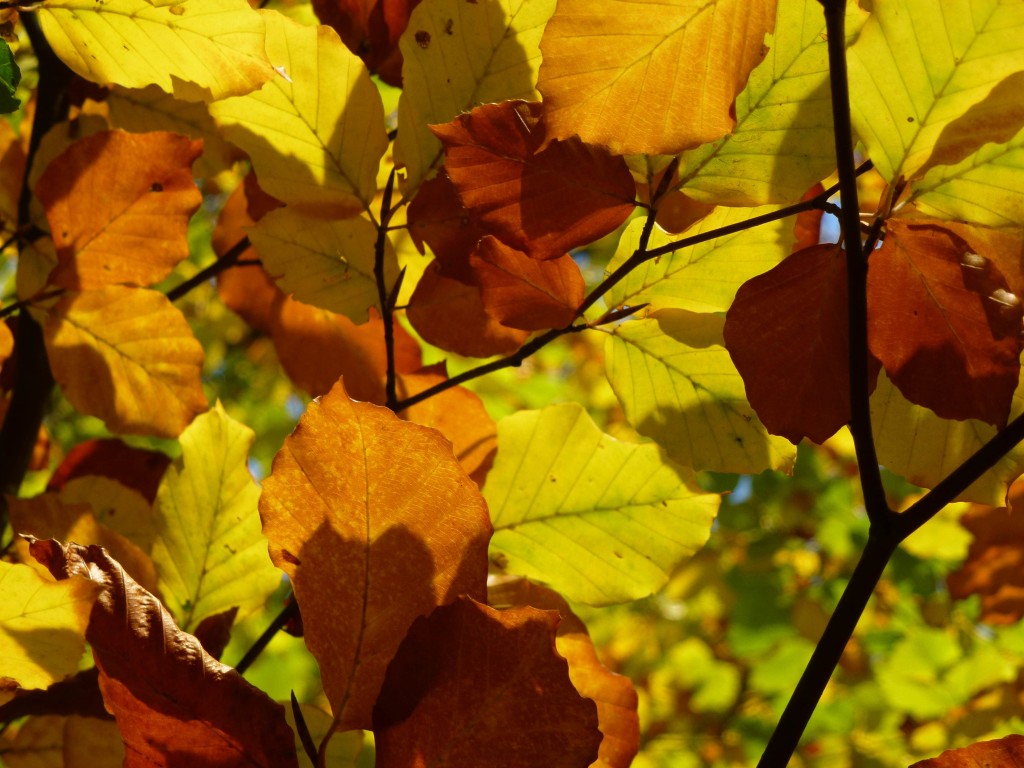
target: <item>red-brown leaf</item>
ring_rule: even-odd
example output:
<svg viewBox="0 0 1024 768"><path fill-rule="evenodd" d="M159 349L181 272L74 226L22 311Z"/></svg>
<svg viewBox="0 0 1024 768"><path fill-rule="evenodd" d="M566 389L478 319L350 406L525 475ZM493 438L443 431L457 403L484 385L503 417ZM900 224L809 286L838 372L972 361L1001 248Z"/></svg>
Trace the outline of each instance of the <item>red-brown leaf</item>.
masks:
<svg viewBox="0 0 1024 768"><path fill-rule="evenodd" d="M470 258L470 264L483 301L485 311L506 327L532 331L563 327L572 321L585 296L585 283L579 268L570 255L564 253L560 258L541 261L532 259L490 235L481 240Z"/></svg>
<svg viewBox="0 0 1024 768"><path fill-rule="evenodd" d="M1024 768L1024 736L1014 734L1001 739L976 743L961 749L948 750L937 757L914 763L910 768Z"/></svg>
<svg viewBox="0 0 1024 768"><path fill-rule="evenodd" d="M368 69L390 85L401 86L402 57L398 47L398 42L407 25L409 16L421 0L312 0L313 9L321 22L334 28L348 48L363 59Z"/></svg>
<svg viewBox="0 0 1024 768"><path fill-rule="evenodd" d="M374 712L378 768L403 768L443 764L452 768L476 768L480 766L544 766L548 768L579 768L595 760L601 740L595 703L580 696L569 679L567 661L556 653L554 643L558 612L523 608L498 611L466 598L415 621L392 662Z"/></svg>
<svg viewBox="0 0 1024 768"><path fill-rule="evenodd" d="M193 768L233 768L237 766L297 766L292 730L287 725L283 709L232 669L209 657L196 638L180 630L158 600L135 583L101 547L36 540L31 543L31 552L58 580L80 574L107 587L94 604L87 634L100 675L100 685L106 705L117 721L126 747L125 766L179 766Z"/></svg>
<svg viewBox="0 0 1024 768"><path fill-rule="evenodd" d="M49 481L48 488L58 490L75 478L92 475L110 478L141 493L151 504L154 500L159 483L171 459L166 454L156 451L130 446L116 438L94 438L79 444L70 450Z"/></svg>
<svg viewBox="0 0 1024 768"><path fill-rule="evenodd" d="M609 233L627 219L634 207L635 184L624 160L574 138L551 142L543 151L544 129L540 121L541 104L507 100L498 104L483 105L449 123L430 127L445 147L447 169L464 205L482 226L510 246L538 259L558 258L575 247L591 242Z"/></svg>
<svg viewBox="0 0 1024 768"><path fill-rule="evenodd" d="M1010 290L995 264L975 254L964 239L937 224L892 220L882 248L871 254L868 281L869 303L869 342L872 353L880 359L893 382L907 399L947 419L980 419L999 427L1006 423L1020 371L1022 302Z"/></svg>
<svg viewBox="0 0 1024 768"><path fill-rule="evenodd" d="M444 168L437 175L421 185L408 210L408 227L410 235L421 253L425 242L439 263L443 275L468 284L474 282L469 266L469 256L487 232L478 226L462 203Z"/></svg>
<svg viewBox="0 0 1024 768"><path fill-rule="evenodd" d="M724 334L727 349L744 381L748 399L768 431L797 443L805 436L820 444L849 421L847 288L845 254L837 245L818 245L795 253L767 272L742 285L725 319ZM875 362L871 379L873 385L878 370Z"/></svg>

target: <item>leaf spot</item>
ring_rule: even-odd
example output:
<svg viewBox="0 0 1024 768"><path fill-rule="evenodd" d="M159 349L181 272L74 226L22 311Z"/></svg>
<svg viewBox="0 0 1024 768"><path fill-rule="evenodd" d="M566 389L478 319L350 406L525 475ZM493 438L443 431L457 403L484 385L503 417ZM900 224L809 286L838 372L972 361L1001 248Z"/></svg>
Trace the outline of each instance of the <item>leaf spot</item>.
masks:
<svg viewBox="0 0 1024 768"><path fill-rule="evenodd" d="M282 559L291 564L297 566L301 566L301 560L295 555L287 550L282 550Z"/></svg>
<svg viewBox="0 0 1024 768"><path fill-rule="evenodd" d="M151 185L150 190L152 192L162 192L164 188L160 182L155 182Z"/></svg>
<svg viewBox="0 0 1024 768"><path fill-rule="evenodd" d="M453 35L453 30L454 20L450 17L446 22L444 30L447 35Z"/></svg>
<svg viewBox="0 0 1024 768"><path fill-rule="evenodd" d="M185 14L186 9L181 5L174 5L169 8L170 12L174 15L180 16Z"/></svg>
<svg viewBox="0 0 1024 768"><path fill-rule="evenodd" d="M419 46L423 49L428 49L432 38L429 33L423 30L420 30L415 33L414 38Z"/></svg>

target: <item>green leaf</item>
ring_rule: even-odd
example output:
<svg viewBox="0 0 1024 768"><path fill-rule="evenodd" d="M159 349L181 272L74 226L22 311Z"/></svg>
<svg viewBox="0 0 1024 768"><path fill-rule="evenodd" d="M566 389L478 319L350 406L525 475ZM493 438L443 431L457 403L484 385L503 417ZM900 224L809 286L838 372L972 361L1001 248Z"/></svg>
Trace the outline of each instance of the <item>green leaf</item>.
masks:
<svg viewBox="0 0 1024 768"><path fill-rule="evenodd" d="M512 99L535 100L538 96L535 86L540 60L539 42L544 27L554 10L556 0L495 0L491 2L467 2L463 0L436 0L416 6L400 42L403 61L402 75L404 86L398 109L399 132L395 145L395 165L405 169L404 191L414 190L430 175L441 157L441 144L426 126L448 122L478 105Z"/></svg>
<svg viewBox="0 0 1024 768"><path fill-rule="evenodd" d="M887 181L918 176L933 164L957 162L968 152L994 140L1005 141L1007 126L1003 119L991 120L982 125L956 120L988 97L1002 80L1024 69L1024 51L1019 42L1024 29L1024 3L950 3L939 0L878 0L856 43L848 51L852 121L876 168ZM991 104L993 114L1011 113L1007 119L1019 121L1019 94L1006 92L998 104Z"/></svg>
<svg viewBox="0 0 1024 768"><path fill-rule="evenodd" d="M628 419L639 432L656 440L677 463L721 472L756 473L767 468L789 470L795 459L795 447L786 439L768 435L746 399L743 383L725 348L722 337L723 317L671 309L655 311L646 319L625 322L614 330L606 343L606 366L608 377Z"/></svg>
<svg viewBox="0 0 1024 768"><path fill-rule="evenodd" d="M503 563L508 571L544 581L571 600L597 605L633 600L653 593L665 583L672 568L706 541L721 497L700 491L693 473L672 464L655 444L625 444L602 433L582 407L572 402L507 416L498 423L498 452L484 489L495 531L490 544L492 560Z"/></svg>
<svg viewBox="0 0 1024 768"><path fill-rule="evenodd" d="M210 110L228 140L245 150L251 159L262 189L287 204L304 206L315 212L334 217L369 208L377 187L377 167L388 145L382 101L361 60L348 50L331 27L301 25L274 12L266 11L267 27L266 51L280 74L258 92L212 104Z"/></svg>
<svg viewBox="0 0 1024 768"><path fill-rule="evenodd" d="M772 268L788 254L794 241L792 219L785 219L686 248L646 262L633 270L607 293L606 300L610 307L649 303L655 308L676 308L699 312L727 311L740 286L749 279ZM719 207L681 235L671 235L658 228L653 229L648 248L655 248L683 237L691 237L775 210L776 207L755 209ZM639 243L644 220L635 218L623 233L607 272L613 272L632 255Z"/></svg>
<svg viewBox="0 0 1024 768"><path fill-rule="evenodd" d="M21 71L6 41L0 40L0 113L8 113L16 111L20 107L21 101L14 96L21 78Z"/></svg>
<svg viewBox="0 0 1024 768"><path fill-rule="evenodd" d="M181 435L182 455L166 471L158 491L154 508L156 531L152 553L164 602L185 631L193 631L204 618L238 606L240 618L260 606L280 583L280 574L270 561L266 539L262 535L257 506L260 493L247 468L248 454L254 436L251 430L230 418L218 401L213 409L197 417Z"/></svg>
<svg viewBox="0 0 1024 768"><path fill-rule="evenodd" d="M791 203L836 168L828 74L827 45L821 4L815 0L778 3L774 35L767 41L768 55L754 70L735 103L736 126L733 132L720 140L680 155L680 186L690 197L705 202L736 206L762 205L768 203ZM868 15L853 3L848 6L846 33L852 40Z"/></svg>
<svg viewBox="0 0 1024 768"><path fill-rule="evenodd" d="M104 85L117 84L136 89L152 84L187 101L209 101L250 92L275 76L264 50L264 19L243 0L120 0L45 0L37 11L43 32L56 54L79 76Z"/></svg>
<svg viewBox="0 0 1024 768"><path fill-rule="evenodd" d="M301 210L288 207L273 211L262 218L248 233L269 274L275 277L283 290L294 294L296 299L346 316L356 323L366 322L368 308L380 303L374 273L374 250L378 229L367 220L360 217L333 220L309 217ZM385 282L393 286L398 274L397 258L389 240L385 240Z"/></svg>

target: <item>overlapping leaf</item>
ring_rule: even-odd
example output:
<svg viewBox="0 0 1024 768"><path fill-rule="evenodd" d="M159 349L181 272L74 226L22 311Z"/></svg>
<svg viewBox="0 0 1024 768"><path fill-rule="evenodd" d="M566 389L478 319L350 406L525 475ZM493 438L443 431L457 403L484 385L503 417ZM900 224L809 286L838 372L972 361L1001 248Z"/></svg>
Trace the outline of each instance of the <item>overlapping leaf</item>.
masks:
<svg viewBox="0 0 1024 768"><path fill-rule="evenodd" d="M722 139L682 154L679 172L681 186L694 199L721 204L744 206L791 202L799 198L805 189L829 174L836 167L828 76L827 42L821 4L815 0L778 3L774 32L767 44L768 55L753 71L735 103L736 127ZM845 30L852 41L867 15L854 2L849 4Z"/></svg>
<svg viewBox="0 0 1024 768"><path fill-rule="evenodd" d="M267 213L251 231L249 235L267 270L284 290L299 300L345 316L357 323L366 321L368 307L380 304L374 272L376 228L370 221L361 217L338 219L311 218L300 209L288 207ZM392 285L398 277L397 259L389 241L385 240L384 264L386 285Z"/></svg>
<svg viewBox="0 0 1024 768"><path fill-rule="evenodd" d="M743 383L724 346L722 331L724 320L718 316L697 314L681 310L659 310L645 319L623 323L611 333L605 347L608 377L630 423L641 433L652 438L667 451L668 455L683 466L752 474L767 468L787 470L795 460L795 449L787 439L769 436L746 399Z"/></svg>
<svg viewBox="0 0 1024 768"><path fill-rule="evenodd" d="M866 146L875 167L887 181L918 176L933 164L959 162L967 153L991 141L1007 141L1007 122L1020 119L1019 90L1000 91L1001 103L989 103L983 109L999 117L978 123L972 120L954 121L988 98L1003 79L1024 69L1024 54L1018 42L1024 27L1024 8L1015 3L945 3L938 1L887 0L873 4L873 12L848 54L852 119L857 133Z"/></svg>
<svg viewBox="0 0 1024 768"><path fill-rule="evenodd" d="M109 285L99 290L66 294L50 311L44 330L53 375L68 399L79 411L102 418L113 432L176 437L196 415L207 407L200 380L203 352L184 317L160 292Z"/></svg>
<svg viewBox="0 0 1024 768"><path fill-rule="evenodd" d="M974 743L970 746L958 749L947 750L937 757L914 763L910 768L975 768L981 766L990 766L1002 768L1018 768L1024 765L1024 735L1010 735L1001 739Z"/></svg>
<svg viewBox="0 0 1024 768"><path fill-rule="evenodd" d="M633 600L653 593L665 583L672 568L706 541L720 498L701 492L692 474L668 461L658 446L624 444L604 435L581 406L567 403L505 417L498 424L498 454L484 489L495 531L491 544L491 557L508 571L548 583L570 599L590 604L603 604Z"/></svg>
<svg viewBox="0 0 1024 768"><path fill-rule="evenodd" d="M441 171L434 177L423 183L409 207L407 216L409 233L420 252L424 253L423 244L428 245L446 275L459 280L472 282L468 267L469 256L479 242L487 233L469 214L459 198L446 170L442 167Z"/></svg>
<svg viewBox="0 0 1024 768"><path fill-rule="evenodd" d="M0 41L0 114L5 114L17 110L20 106L20 100L14 95L21 78L21 71L9 46L6 41Z"/></svg>
<svg viewBox="0 0 1024 768"><path fill-rule="evenodd" d="M405 169L404 190L415 190L432 172L441 157L441 145L426 126L447 122L478 105L513 99L534 99L540 36L554 9L555 0L503 0L467 3L463 0L438 0L417 5L399 45L404 59L402 75L404 87L398 110L399 133L395 146L395 165Z"/></svg>
<svg viewBox="0 0 1024 768"><path fill-rule="evenodd" d="M52 161L35 186L36 195L44 205L59 263L49 279L54 285L73 290L91 289L111 284L125 283L148 286L164 278L189 252L186 226L203 199L192 178L191 165L202 150L202 145L178 134L158 132L139 134L111 131L98 133L76 142Z"/></svg>
<svg viewBox="0 0 1024 768"><path fill-rule="evenodd" d="M409 15L421 0L312 0L312 5L320 21L333 27L350 50L361 57L369 70L391 85L401 86L402 57L398 47L398 42L408 23Z"/></svg>
<svg viewBox="0 0 1024 768"><path fill-rule="evenodd" d="M0 656L3 660L3 670L0 674L0 690L16 687L35 689L43 688L76 672L85 647L85 632L92 606L100 591L99 587L86 579L76 578L59 584L48 580L27 565L0 562L0 591L4 596L0 609Z"/></svg>
<svg viewBox="0 0 1024 768"><path fill-rule="evenodd" d="M544 149L544 126L540 123L541 104L516 101L484 105L443 125L430 126L444 146L446 171L472 218L504 243L537 259L558 258L573 248L587 244L615 230L632 213L635 184L624 161L598 148L589 147L576 138L550 142Z"/></svg>
<svg viewBox="0 0 1024 768"><path fill-rule="evenodd" d="M248 453L255 435L250 429L230 418L218 402L210 411L197 417L179 438L183 453L168 469L158 490L154 510L155 541L152 549L164 603L184 630L193 632L203 619L238 606L241 618L264 602L280 583L280 574L268 559L267 544L261 533L257 507L259 491L248 470Z"/></svg>
<svg viewBox="0 0 1024 768"><path fill-rule="evenodd" d="M1006 423L1020 371L1022 304L995 265L973 251L970 245L956 234L933 223L905 223L891 220L883 246L872 255L868 281L869 305L869 343L872 353L881 361L893 382L909 400L934 410L941 417L957 419L977 418L1000 427Z"/></svg>
<svg viewBox="0 0 1024 768"><path fill-rule="evenodd" d="M94 438L80 443L69 450L61 463L54 472L48 483L49 488L59 490L79 478L97 475L117 481L121 484L138 492L151 504L155 498L159 483L170 461L169 457L164 453L131 446L116 438Z"/></svg>
<svg viewBox="0 0 1024 768"><path fill-rule="evenodd" d="M486 765L540 765L562 768L588 765L596 758L601 740L595 703L580 696L570 681L566 661L554 651L555 630L559 620L557 612L523 608L498 611L466 598L438 609L413 625L390 667L373 716L379 768L442 764L456 768Z"/></svg>
<svg viewBox="0 0 1024 768"><path fill-rule="evenodd" d="M264 483L260 510L273 561L290 576L302 612L307 645L320 664L321 677L336 720L343 729L370 726L371 713L388 664L414 619L463 594L483 596L486 571L486 545L491 531L483 499L454 456L449 442L436 431L403 421L384 408L350 400L340 384L312 404L275 458L271 475Z"/></svg>
<svg viewBox="0 0 1024 768"><path fill-rule="evenodd" d="M254 91L275 75L264 48L265 33L264 20L243 0L170 0L159 2L144 0L45 0L37 10L45 37L59 57L80 76L101 84L116 84L138 89L154 83L169 93L189 101L209 101Z"/></svg>
<svg viewBox="0 0 1024 768"><path fill-rule="evenodd" d="M34 541L31 553L60 580L83 576L104 588L92 610L87 635L99 672L105 706L113 713L125 741L127 766L163 764L169 754L190 765L225 766L249 765L275 767L297 766L292 733L284 718L283 708L243 679L241 675L208 655L195 637L180 630L158 600L135 583L103 549L49 541Z"/></svg>
<svg viewBox="0 0 1024 768"><path fill-rule="evenodd" d="M545 30L541 48L543 57L538 86L544 98L546 121L552 138L565 139L577 134L584 142L606 146L617 154L674 154L720 138L734 129L733 103L753 68L763 59L765 35L772 30L775 19L775 1L716 0L710 3L682 0L667 3L650 0L607 0L599 4L582 0L562 0Z"/></svg>
<svg viewBox="0 0 1024 768"><path fill-rule="evenodd" d="M775 266L789 253L794 240L791 222L779 221L714 239L649 260L634 269L608 292L606 300L610 306L649 304L657 308L677 308L700 312L725 311L731 304L738 288L747 280ZM698 237L714 230L777 209L773 208L742 209L721 207L716 209L678 237L655 228L647 246L652 249L683 238ZM607 268L610 273L619 267L632 255L639 244L643 222L637 220L630 223L621 236L615 255Z"/></svg>
<svg viewBox="0 0 1024 768"><path fill-rule="evenodd" d="M308 209L333 216L346 215L369 206L377 187L376 179L379 162L388 144L381 99L361 60L344 47L333 28L302 25L267 11L267 54L281 73L258 92L211 105L211 112L229 140L248 152L263 190L286 203L304 205Z"/></svg>

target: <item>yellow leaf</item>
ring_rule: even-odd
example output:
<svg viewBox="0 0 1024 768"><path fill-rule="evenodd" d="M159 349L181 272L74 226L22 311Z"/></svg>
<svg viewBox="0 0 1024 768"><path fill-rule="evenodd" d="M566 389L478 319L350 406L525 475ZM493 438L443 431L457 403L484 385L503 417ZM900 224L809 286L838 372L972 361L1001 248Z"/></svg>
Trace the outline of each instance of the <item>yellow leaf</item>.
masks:
<svg viewBox="0 0 1024 768"><path fill-rule="evenodd" d="M280 582L280 575L269 559L266 540L261 534L257 506L260 493L248 469L248 455L255 433L229 417L219 402L210 411L197 417L179 438L183 455L170 465L161 483L154 506L155 541L152 549L164 603L184 630L192 633L204 618L238 606L240 619L264 603Z"/></svg>
<svg viewBox="0 0 1024 768"><path fill-rule="evenodd" d="M369 207L375 193L377 168L388 144L381 98L361 60L344 46L333 28L304 26L267 10L267 53L280 74L258 92L212 104L210 110L227 139L249 153L262 190L288 204L303 205L324 214L347 215Z"/></svg>
<svg viewBox="0 0 1024 768"><path fill-rule="evenodd" d="M606 146L616 154L674 154L720 138L732 130L736 122L730 112L750 73L763 57L765 37L775 22L775 0L601 0L560 0L557 10L545 30L541 48L543 57L538 88L543 95L549 138L566 139L575 134L586 142Z"/></svg>
<svg viewBox="0 0 1024 768"><path fill-rule="evenodd" d="M100 585L78 577L58 583L43 577L28 565L0 562L0 593L5 597L0 603L0 657L3 661L2 677L11 679L22 688L41 689L74 673L85 647L85 632L93 602L102 590Z"/></svg>
<svg viewBox="0 0 1024 768"><path fill-rule="evenodd" d="M482 598L485 591L487 542L491 532L486 505L475 484L455 460L450 442L435 430L400 420L388 409L349 399L340 383L311 405L274 460L271 475L264 483L259 508L273 561L291 578L302 613L307 646L319 662L324 688L341 729L371 727L371 713L388 665L414 620L463 593Z"/></svg>
<svg viewBox="0 0 1024 768"><path fill-rule="evenodd" d="M50 311L43 331L53 373L68 400L81 412L102 418L112 432L174 437L207 405L200 381L203 351L182 314L160 292L116 286L109 286L100 290L65 294Z"/></svg>
<svg viewBox="0 0 1024 768"><path fill-rule="evenodd" d="M311 218L302 211L290 206L267 213L250 231L249 235L268 273L276 279L280 287L298 300L345 316L357 323L367 322L367 309L380 305L374 272L375 246L378 228L362 217L339 219ZM398 276L397 257L386 238L384 244L385 285L393 285Z"/></svg>
<svg viewBox="0 0 1024 768"><path fill-rule="evenodd" d="M152 84L187 101L209 101L253 91L275 75L264 51L264 21L244 0L170 0L159 5L143 0L45 0L37 11L44 34L57 55L76 73L93 82L139 88Z"/></svg>
<svg viewBox="0 0 1024 768"><path fill-rule="evenodd" d="M1024 52L1019 43L1024 27L1024 4L991 0L963 0L954 3L941 0L875 0L872 14L848 54L852 121L878 172L889 182L901 176L910 179L922 174L931 164L957 162L966 152L992 141L1006 141L1006 126L997 119L984 126L957 119L988 97L1001 80L1024 69ZM1019 91L1005 92L1001 105L993 105L997 114L1015 101L1019 120ZM942 138L937 156L931 157Z"/></svg>
<svg viewBox="0 0 1024 768"><path fill-rule="evenodd" d="M437 0L416 6L400 42L403 59L403 89L398 108L399 131L394 150L396 167L405 169L404 191L409 195L431 174L441 158L441 144L426 126L447 122L478 105L512 99L535 100L540 36L555 7L555 0L499 0L471 3L460 0Z"/></svg>

